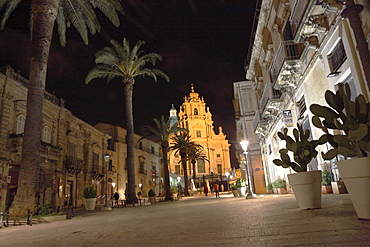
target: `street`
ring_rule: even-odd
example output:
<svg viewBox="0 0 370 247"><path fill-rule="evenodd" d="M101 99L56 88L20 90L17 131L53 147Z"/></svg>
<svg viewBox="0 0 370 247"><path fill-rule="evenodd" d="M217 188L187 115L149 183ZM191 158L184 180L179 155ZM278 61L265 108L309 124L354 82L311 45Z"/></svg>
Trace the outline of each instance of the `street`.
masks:
<svg viewBox="0 0 370 247"><path fill-rule="evenodd" d="M145 246L308 246L370 246L370 221L358 219L349 198L348 194L335 194L323 195L321 209L313 210L300 210L292 194L275 196L269 195L255 199L235 198L228 194L221 194L221 199L216 199L214 195L206 196L196 196L173 202L162 202L151 205L137 207L115 208L111 211L93 211L82 214L68 220L32 225L12 226L0 229L0 246Z"/></svg>

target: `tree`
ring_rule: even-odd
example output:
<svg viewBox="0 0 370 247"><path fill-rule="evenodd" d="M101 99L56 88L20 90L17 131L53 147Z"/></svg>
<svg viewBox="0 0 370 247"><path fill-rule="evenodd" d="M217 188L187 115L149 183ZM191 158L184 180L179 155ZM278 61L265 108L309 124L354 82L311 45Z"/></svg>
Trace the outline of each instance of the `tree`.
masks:
<svg viewBox="0 0 370 247"><path fill-rule="evenodd" d="M149 62L154 67L157 60L161 61L162 57L156 53L143 54L139 47L145 43L139 40L131 50L128 39L124 38L122 47L116 40L111 40L112 47L106 47L99 51L95 54L96 58L95 61L96 65L88 74L84 82L88 83L95 78L107 79L108 84L114 77L122 77L122 82L124 85L125 107L126 115L127 142L127 162L128 184L128 195L127 202L130 203L136 198L135 188L134 155L134 131L133 108L132 102L133 88L135 81L135 77L140 76L148 76L153 78L157 82L157 76L161 76L167 81L169 81L169 77L160 70L146 67Z"/></svg>
<svg viewBox="0 0 370 247"><path fill-rule="evenodd" d="M177 127L177 123L171 125L171 120L162 115L160 118L153 118L154 124L155 122L155 127L151 126L146 126L146 130L150 132L144 137L151 137L157 139L160 143L162 150L162 155L164 171L164 176L165 180L164 180L166 192L165 200L172 200L172 197L170 187L170 182L168 166L168 155L169 141L171 136L180 131L187 131L183 128Z"/></svg>
<svg viewBox="0 0 370 247"><path fill-rule="evenodd" d="M195 143L195 142L191 141L191 137L188 131L182 131L179 133L174 135L171 139L173 141L172 146L169 147L169 151L174 151L175 153L180 155L184 173L185 187L185 196L189 196L189 185L187 169L187 162L188 158L187 157L190 151L194 149L201 148L201 145Z"/></svg>
<svg viewBox="0 0 370 247"><path fill-rule="evenodd" d="M27 109L22 151L22 156L18 187L17 193L10 209L11 216L19 216L26 215L28 209L34 209L37 205L40 169L40 147L43 99L46 79L47 65L55 21L58 25L58 32L60 36L60 41L63 46L66 42L66 29L72 24L79 32L86 45L88 42L88 30L93 34L100 31L100 25L93 9L98 8L109 18L114 25L119 26L119 20L117 11L124 13L123 9L118 0L69 1L63 0L31 0L31 33L32 43L27 102ZM0 25L0 28L3 29L7 20L12 12L19 4L23 0L2 0L0 3L0 12L3 12Z"/></svg>
<svg viewBox="0 0 370 247"><path fill-rule="evenodd" d="M199 148L191 148L189 151L188 156L188 160L191 162L193 171L193 178L194 182L196 180L196 176L195 165L198 161L199 160L201 160L209 162L209 161L203 153L204 148L202 146Z"/></svg>

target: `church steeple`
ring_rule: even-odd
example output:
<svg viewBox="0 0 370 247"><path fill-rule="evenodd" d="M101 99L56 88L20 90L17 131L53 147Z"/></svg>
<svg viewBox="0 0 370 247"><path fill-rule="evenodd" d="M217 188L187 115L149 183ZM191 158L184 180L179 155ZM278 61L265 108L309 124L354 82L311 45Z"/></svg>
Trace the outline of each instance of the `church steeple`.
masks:
<svg viewBox="0 0 370 247"><path fill-rule="evenodd" d="M174 108L174 104L172 104L172 106L169 112L170 114L169 118L170 120L170 126L172 126L178 122L177 110Z"/></svg>

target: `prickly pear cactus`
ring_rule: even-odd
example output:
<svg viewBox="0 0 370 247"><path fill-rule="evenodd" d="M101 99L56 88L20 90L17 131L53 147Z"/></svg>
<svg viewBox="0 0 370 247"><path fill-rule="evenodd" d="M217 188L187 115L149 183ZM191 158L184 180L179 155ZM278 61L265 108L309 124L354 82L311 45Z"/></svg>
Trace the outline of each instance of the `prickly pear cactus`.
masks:
<svg viewBox="0 0 370 247"><path fill-rule="evenodd" d="M370 150L370 103L366 103L365 97L361 94L357 96L354 100L351 100L351 92L348 84L340 84L336 94L329 90L326 91L325 96L326 101L330 107L316 104L311 104L310 109L314 115L312 121L314 126L323 130L327 136L328 141L333 148L326 153L322 153L323 158L329 160L340 154L346 157L368 157ZM329 130L335 130L330 133Z"/></svg>
<svg viewBox="0 0 370 247"><path fill-rule="evenodd" d="M293 133L294 139L288 135L288 129L284 127L283 132L278 132L279 139L286 141L286 149L280 149L279 151L281 159L274 159L273 161L275 165L280 166L287 168L291 167L294 171L299 172L307 171L307 165L311 160L317 156L318 152L316 151L316 147L323 144L327 142L325 134L318 140L314 140L308 141L310 134L309 130L303 130L302 126L298 124L298 128L293 128ZM293 152L294 161L291 161L290 157L287 152Z"/></svg>

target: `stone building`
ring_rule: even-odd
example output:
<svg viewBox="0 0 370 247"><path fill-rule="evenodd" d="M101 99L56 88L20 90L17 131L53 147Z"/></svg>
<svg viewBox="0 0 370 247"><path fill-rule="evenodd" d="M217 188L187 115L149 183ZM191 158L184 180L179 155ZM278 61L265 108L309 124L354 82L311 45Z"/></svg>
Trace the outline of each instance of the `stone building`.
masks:
<svg viewBox="0 0 370 247"><path fill-rule="evenodd" d="M91 185L97 189L98 195L106 195L106 184L111 194L118 189L123 200L126 186L126 174L124 168L126 163L125 156L126 150L125 137L126 133L124 129L110 125L98 124L96 128L78 118L65 108L63 100L45 91L44 96L42 133L41 140L41 162L39 204L50 203L57 210L67 206L79 207L83 204L82 195L84 188ZM0 212L10 206L17 191L21 157L22 143L26 111L26 103L28 80L8 66L0 69L0 196ZM143 186L142 190L146 191L152 186L156 186L156 192L160 193L160 187L161 175L159 165L159 145L143 138L135 150L136 160L135 165L137 173L136 181L140 181ZM116 147L108 147L108 141L114 132L105 130L113 127L117 132ZM104 156L108 151L111 157L108 168L108 182L105 178L106 168ZM100 199L97 203L103 203L105 199ZM134 137L139 140L139 136Z"/></svg>
<svg viewBox="0 0 370 247"><path fill-rule="evenodd" d="M284 169L273 164L273 159L279 158L279 149L286 146L278 137L276 133L286 127L290 130L299 123L306 129L311 130L311 137L317 139L322 135L322 131L314 127L311 122L312 114L309 110L309 106L314 103L326 105L324 94L326 90L334 91L339 83L348 83L354 95L362 93L368 102L369 98L370 72L369 45L370 31L369 27L370 17L370 2L363 0L356 1L357 5L352 1L346 1L345 5L341 1L323 0L259 0L254 28L254 38L246 62L246 82L236 82L235 86L242 83L248 89L243 93L234 89L234 97L242 104L249 105L251 110L255 112L253 119L248 115L247 126L237 125L237 130L241 135L253 136L253 132L258 136L265 173L266 183L271 183L279 177L285 179L287 174L293 171L289 169ZM309 165L309 170L326 169L331 170L334 179L338 179L334 164L335 160L330 162L323 160L319 154ZM323 145L318 148L319 152L328 150L328 145Z"/></svg>
<svg viewBox="0 0 370 247"><path fill-rule="evenodd" d="M148 190L153 189L157 195L164 194L163 173L161 163L161 155L160 146L158 143L145 139L141 139L142 137L135 134L134 138L135 142L134 154L135 158L135 171L136 191L141 191L143 196L147 196ZM112 195L116 191L120 194L120 198L124 198L124 195L128 181L127 180L127 170L126 166L127 152L127 146L126 142L127 130L121 127L109 124L100 123L94 126L94 127L104 133L108 134L111 138L108 142L108 153L110 154L112 163L109 172L111 181L107 181L112 185L114 182L114 186L110 187Z"/></svg>
<svg viewBox="0 0 370 247"><path fill-rule="evenodd" d="M231 166L229 149L230 145L220 126L218 129L218 134L215 133L212 118L212 114L203 97L194 91L194 86L191 84L191 91L189 95L184 97L178 115L179 127L188 129L191 137L194 142L203 146L204 150L204 155L209 162L202 160L198 160L196 164L196 181L193 182L199 186L207 178L210 182L220 180L226 181L225 174L227 172L231 172ZM171 153L169 166L170 172L179 175L183 175L180 156L173 153ZM189 162L188 165L189 179L193 173L191 164ZM170 117L174 118L177 109L171 108Z"/></svg>

